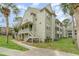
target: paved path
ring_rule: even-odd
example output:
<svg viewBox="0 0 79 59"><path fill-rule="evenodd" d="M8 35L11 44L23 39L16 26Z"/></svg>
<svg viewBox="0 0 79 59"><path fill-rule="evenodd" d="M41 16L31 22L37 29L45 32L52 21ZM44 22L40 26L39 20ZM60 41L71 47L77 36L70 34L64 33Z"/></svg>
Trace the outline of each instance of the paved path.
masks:
<svg viewBox="0 0 79 59"><path fill-rule="evenodd" d="M12 40L13 42L24 47L29 49L30 50L37 49L37 47L30 46L22 43L22 42L14 40Z"/></svg>
<svg viewBox="0 0 79 59"><path fill-rule="evenodd" d="M77 56L77 55L69 53L59 51L55 50L48 49L42 48L38 48L24 44L20 42L13 40L14 42L20 45L25 47L26 48L31 49L29 51L23 52L23 55L30 56Z"/></svg>
<svg viewBox="0 0 79 59"><path fill-rule="evenodd" d="M69 53L61 52L53 50L40 48L38 49L36 49L25 52L24 54L26 54L26 56L77 56L77 55Z"/></svg>

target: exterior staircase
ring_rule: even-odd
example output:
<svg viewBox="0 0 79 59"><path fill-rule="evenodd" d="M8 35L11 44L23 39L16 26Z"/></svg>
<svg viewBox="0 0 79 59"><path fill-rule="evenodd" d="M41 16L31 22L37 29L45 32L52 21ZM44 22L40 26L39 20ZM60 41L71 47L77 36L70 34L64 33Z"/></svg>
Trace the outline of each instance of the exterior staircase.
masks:
<svg viewBox="0 0 79 59"><path fill-rule="evenodd" d="M27 43L27 41L32 41L33 43L34 40L38 41L36 40L40 41L40 39L38 35L35 35L38 33L29 32L28 35L29 36L24 38L24 39Z"/></svg>

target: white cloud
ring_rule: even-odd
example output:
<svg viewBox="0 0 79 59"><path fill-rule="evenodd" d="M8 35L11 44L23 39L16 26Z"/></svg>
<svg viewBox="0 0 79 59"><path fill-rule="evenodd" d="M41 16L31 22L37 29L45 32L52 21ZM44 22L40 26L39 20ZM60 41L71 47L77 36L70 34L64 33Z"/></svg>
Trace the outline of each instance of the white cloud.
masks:
<svg viewBox="0 0 79 59"><path fill-rule="evenodd" d="M22 10L26 10L28 8L22 5L17 5L18 8Z"/></svg>
<svg viewBox="0 0 79 59"><path fill-rule="evenodd" d="M34 3L29 7L39 7L39 4L41 3Z"/></svg>

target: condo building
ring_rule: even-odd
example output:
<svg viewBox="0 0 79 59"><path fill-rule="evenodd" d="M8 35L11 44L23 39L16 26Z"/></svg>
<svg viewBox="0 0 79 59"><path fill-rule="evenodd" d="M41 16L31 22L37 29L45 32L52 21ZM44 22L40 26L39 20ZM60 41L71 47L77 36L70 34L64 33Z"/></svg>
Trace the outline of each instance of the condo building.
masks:
<svg viewBox="0 0 79 59"><path fill-rule="evenodd" d="M67 25L67 27L65 27L63 22L62 21L63 25L63 37L71 37L72 38L73 37L73 33L74 33L74 38L76 39L77 32L76 29L77 31L76 26L75 22L73 26L73 24L71 20L70 20ZM73 31L74 31L75 32L73 32Z"/></svg>
<svg viewBox="0 0 79 59"><path fill-rule="evenodd" d="M40 41L44 42L45 40L49 38L53 40L54 40L58 39L62 37L66 37L67 34L68 36L67 37L73 36L72 35L69 29L67 27L67 31L66 29L62 23L63 22L60 22L57 18L56 20L56 16L53 10L52 9L51 4L48 4L47 6L41 9L34 8L32 7L28 7L24 14L24 15L20 23L20 28L17 35L18 35L19 40L22 40L26 42L26 41L30 41L31 39L32 43L35 39L35 41L39 41L40 43Z"/></svg>
<svg viewBox="0 0 79 59"><path fill-rule="evenodd" d="M63 37L63 26L62 22L60 22L57 18L55 21L55 39L59 39L59 38Z"/></svg>
<svg viewBox="0 0 79 59"><path fill-rule="evenodd" d="M72 22L68 25L67 30L67 37L72 37L73 35L73 29ZM75 25L74 26L74 32L75 36L74 36L76 40L77 30L76 32L77 29Z"/></svg>
<svg viewBox="0 0 79 59"><path fill-rule="evenodd" d="M45 41L46 38L51 38L53 41L55 37L54 33L55 35L55 16L56 16L53 11L51 7L51 4L48 4L48 5L40 10L35 8L30 7L26 10L22 20L21 27L21 28L18 33L19 38L22 40L27 41L31 39L36 39L34 40L39 39L41 41Z"/></svg>

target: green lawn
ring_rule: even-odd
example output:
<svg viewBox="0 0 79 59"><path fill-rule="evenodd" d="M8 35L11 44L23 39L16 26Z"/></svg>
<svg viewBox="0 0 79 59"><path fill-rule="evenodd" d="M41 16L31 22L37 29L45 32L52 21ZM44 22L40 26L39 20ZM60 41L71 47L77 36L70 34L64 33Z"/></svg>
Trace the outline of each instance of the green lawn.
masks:
<svg viewBox="0 0 79 59"><path fill-rule="evenodd" d="M0 56L8 56L4 54L0 54Z"/></svg>
<svg viewBox="0 0 79 59"><path fill-rule="evenodd" d="M76 48L76 44L71 43L73 42L71 38L64 38L57 41L55 41L48 43L35 43L32 45L37 47L44 48L48 48L58 50L68 52L76 54L79 54L79 49Z"/></svg>
<svg viewBox="0 0 79 59"><path fill-rule="evenodd" d="M16 44L17 43L15 43L11 41L12 39L13 38L9 37L9 41L10 42L6 43L6 36L4 36L0 35L0 47L3 47L13 49L24 51L28 50L28 49Z"/></svg>

